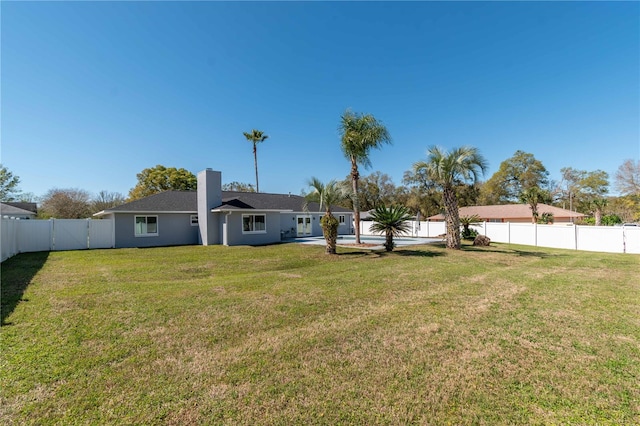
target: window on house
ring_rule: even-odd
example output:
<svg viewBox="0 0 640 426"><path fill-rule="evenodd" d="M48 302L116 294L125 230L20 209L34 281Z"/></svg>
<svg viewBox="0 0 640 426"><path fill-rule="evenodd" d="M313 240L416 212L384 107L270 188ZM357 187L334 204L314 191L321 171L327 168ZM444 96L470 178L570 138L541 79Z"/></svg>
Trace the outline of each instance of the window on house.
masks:
<svg viewBox="0 0 640 426"><path fill-rule="evenodd" d="M198 215L190 215L190 220L191 226L198 226Z"/></svg>
<svg viewBox="0 0 640 426"><path fill-rule="evenodd" d="M258 214L254 215L243 215L243 233L266 233L266 215L262 214Z"/></svg>
<svg viewBox="0 0 640 426"><path fill-rule="evenodd" d="M339 224L344 224L345 222L345 215L339 215L338 218Z"/></svg>
<svg viewBox="0 0 640 426"><path fill-rule="evenodd" d="M158 216L135 216L135 236L158 236Z"/></svg>

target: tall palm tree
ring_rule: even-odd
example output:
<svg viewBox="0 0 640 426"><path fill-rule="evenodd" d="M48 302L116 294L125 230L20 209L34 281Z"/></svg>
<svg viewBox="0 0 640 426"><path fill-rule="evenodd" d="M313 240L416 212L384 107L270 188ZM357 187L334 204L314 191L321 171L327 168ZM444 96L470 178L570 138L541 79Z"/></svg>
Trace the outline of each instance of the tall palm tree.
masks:
<svg viewBox="0 0 640 426"><path fill-rule="evenodd" d="M529 205L532 212L532 223L537 223L539 218L538 203L544 202L548 197L548 193L536 186L532 186L522 191L520 195L520 200L524 203Z"/></svg>
<svg viewBox="0 0 640 426"><path fill-rule="evenodd" d="M595 224L596 226L600 226L602 222L602 214L604 210L608 203L607 199L603 198L598 198L600 199L595 199L590 203L593 205L594 211Z"/></svg>
<svg viewBox="0 0 640 426"><path fill-rule="evenodd" d="M403 206L392 206L388 208L385 206L379 206L371 213L370 217L374 222L370 229L374 232L385 233L385 247L386 251L392 251L395 245L392 238L408 233L412 229L408 221L411 221L412 217L408 209Z"/></svg>
<svg viewBox="0 0 640 426"><path fill-rule="evenodd" d="M259 192L258 172L257 157L257 144L263 142L269 137L261 131L254 129L249 133L244 131L243 134L248 141L253 143L253 147L254 163L256 179L256 192Z"/></svg>
<svg viewBox="0 0 640 426"><path fill-rule="evenodd" d="M458 205L455 190L456 185L461 182L471 181L476 182L479 175L484 173L487 167L487 162L476 148L468 146L453 149L449 152L440 147L432 146L427 151L427 160L415 163L413 167L416 172L422 172L438 187L442 189L443 195L444 213L446 225L446 247L452 249L460 249L461 245L460 232L460 223Z"/></svg>
<svg viewBox="0 0 640 426"><path fill-rule="evenodd" d="M359 176L358 165L368 168L371 164L369 157L370 150L374 148L379 148L386 143L391 143L391 138L387 128L371 114L359 114L347 110L341 117L339 128L341 136L341 147L344 154L351 163L351 170L350 175L352 183L352 194L356 243L360 245L360 212L358 198L358 186Z"/></svg>
<svg viewBox="0 0 640 426"><path fill-rule="evenodd" d="M325 213L320 222L326 242L326 254L336 254L336 247L339 222L332 214L331 209L332 205L336 204L343 200L347 197L347 193L342 185L334 179L325 184L313 176L308 182L311 191L306 197L307 202L318 202L320 209L324 208ZM305 205L305 210L308 208Z"/></svg>

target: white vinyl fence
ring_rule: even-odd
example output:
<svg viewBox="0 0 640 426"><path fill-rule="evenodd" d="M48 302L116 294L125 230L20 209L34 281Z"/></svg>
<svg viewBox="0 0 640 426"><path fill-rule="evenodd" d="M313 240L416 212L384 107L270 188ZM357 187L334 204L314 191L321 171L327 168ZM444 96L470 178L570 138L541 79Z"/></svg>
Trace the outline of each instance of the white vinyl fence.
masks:
<svg viewBox="0 0 640 426"><path fill-rule="evenodd" d="M114 225L112 220L74 219L25 220L2 218L1 223L0 237L1 247L1 262L19 253L29 252L90 249L114 247Z"/></svg>
<svg viewBox="0 0 640 426"><path fill-rule="evenodd" d="M485 222L472 226L479 234L487 236L494 242L517 244L543 247L617 253L627 253L640 254L640 227L604 226L579 226L571 224L562 224L548 225L521 223L500 223ZM418 237L436 237L446 233L445 222L411 221L411 236ZM361 221L361 234L366 235L373 235L369 228L373 222L367 221Z"/></svg>

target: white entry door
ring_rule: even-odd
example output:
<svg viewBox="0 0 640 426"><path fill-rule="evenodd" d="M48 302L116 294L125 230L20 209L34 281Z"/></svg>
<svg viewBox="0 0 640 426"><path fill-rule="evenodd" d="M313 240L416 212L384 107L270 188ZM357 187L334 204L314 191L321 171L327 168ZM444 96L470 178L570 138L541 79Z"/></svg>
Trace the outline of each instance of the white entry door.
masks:
<svg viewBox="0 0 640 426"><path fill-rule="evenodd" d="M310 216L297 216L297 236L306 236L311 235L312 231L311 218Z"/></svg>

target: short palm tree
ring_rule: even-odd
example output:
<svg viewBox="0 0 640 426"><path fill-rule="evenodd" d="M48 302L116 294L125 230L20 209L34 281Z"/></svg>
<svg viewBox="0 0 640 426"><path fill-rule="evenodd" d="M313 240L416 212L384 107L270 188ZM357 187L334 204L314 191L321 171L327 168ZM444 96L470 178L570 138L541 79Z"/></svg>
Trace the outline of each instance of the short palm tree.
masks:
<svg viewBox="0 0 640 426"><path fill-rule="evenodd" d="M324 208L325 213L320 222L326 243L326 254L336 254L337 237L339 224L338 220L332 214L331 209L332 205L336 204L343 200L347 197L347 193L342 185L334 179L325 184L318 179L313 177L308 181L311 191L306 197L307 202L318 202L320 209Z"/></svg>
<svg viewBox="0 0 640 426"><path fill-rule="evenodd" d="M467 146L453 149L449 152L437 146L432 146L427 151L428 159L414 164L414 172L424 172L428 179L441 189L443 194L444 212L446 227L446 247L452 249L460 249L461 245L459 212L455 189L458 183L472 180L475 184L479 175L484 173L487 167L487 162L476 148Z"/></svg>
<svg viewBox="0 0 640 426"><path fill-rule="evenodd" d="M352 195L354 215L356 244L360 244L360 216L358 186L359 177L358 164L368 168L371 164L369 157L370 150L374 148L379 148L386 143L391 143L391 138L387 128L371 114L358 114L347 110L341 117L339 128L341 135L341 147L345 156L351 163L351 170L350 174L352 185Z"/></svg>
<svg viewBox="0 0 640 426"><path fill-rule="evenodd" d="M244 131L243 134L247 140L253 144L254 165L255 169L256 183L256 192L259 192L258 172L257 157L257 144L263 142L269 137L261 131L254 129L249 133Z"/></svg>
<svg viewBox="0 0 640 426"><path fill-rule="evenodd" d="M477 224L481 222L481 218L477 215L472 215L470 216L464 216L460 217L460 223L463 227L463 237L466 238L470 237L472 235L471 233L470 226Z"/></svg>
<svg viewBox="0 0 640 426"><path fill-rule="evenodd" d="M385 247L386 251L392 251L395 245L392 238L408 233L411 228L409 221L413 218L407 208L403 206L392 206L387 208L386 206L377 206L374 211L369 214L374 223L370 228L372 232L385 233Z"/></svg>

